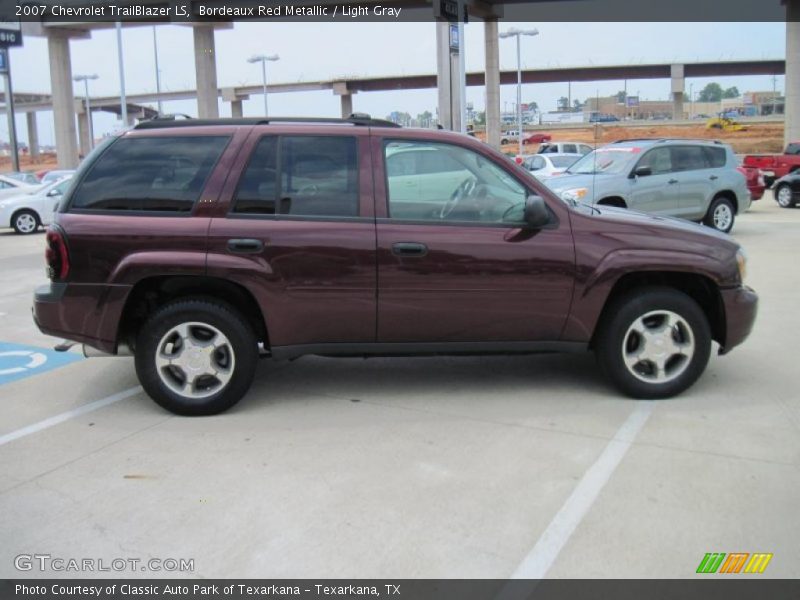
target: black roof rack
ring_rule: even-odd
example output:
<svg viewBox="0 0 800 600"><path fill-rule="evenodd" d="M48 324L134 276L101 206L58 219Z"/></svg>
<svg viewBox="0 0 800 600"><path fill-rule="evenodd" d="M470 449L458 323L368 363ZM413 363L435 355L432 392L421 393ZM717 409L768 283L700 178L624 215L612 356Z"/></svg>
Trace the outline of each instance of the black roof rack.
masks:
<svg viewBox="0 0 800 600"><path fill-rule="evenodd" d="M136 125L133 129L152 129L194 126L210 126L263 125L285 123L347 124L357 126L396 127L401 127L397 123L382 119L374 119L370 115L362 113L353 113L347 119L337 118L311 117L274 117L195 119L183 114L176 114L160 115Z"/></svg>
<svg viewBox="0 0 800 600"><path fill-rule="evenodd" d="M661 137L663 138L625 138L613 141L614 144L630 142L648 142L661 143L669 141L689 141L709 143L722 144L720 140L713 139L695 138Z"/></svg>

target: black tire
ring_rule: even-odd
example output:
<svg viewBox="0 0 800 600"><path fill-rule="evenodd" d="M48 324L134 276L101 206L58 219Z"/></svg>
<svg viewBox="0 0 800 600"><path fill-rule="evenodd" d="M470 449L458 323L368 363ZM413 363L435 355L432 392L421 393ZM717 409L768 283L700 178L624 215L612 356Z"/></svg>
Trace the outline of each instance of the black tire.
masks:
<svg viewBox="0 0 800 600"><path fill-rule="evenodd" d="M507 145L509 143L507 139L501 139L501 145Z"/></svg>
<svg viewBox="0 0 800 600"><path fill-rule="evenodd" d="M708 363L711 347L711 334L708 321L702 309L692 298L677 290L665 287L648 287L634 290L618 298L604 312L604 321L600 323L594 346L598 362L603 373L623 392L632 397L642 399L655 399L671 397L682 392L694 384L703 372ZM669 311L680 317L689 328L694 344L692 359L686 359L681 371L676 371L673 379L664 382L644 381L632 373L623 357L626 347L626 336L634 323L641 317L659 311Z"/></svg>
<svg viewBox="0 0 800 600"><path fill-rule="evenodd" d="M19 211L12 216L11 224L16 234L26 235L34 233L38 230L41 225L41 222L38 215L35 211L27 209ZM34 224L32 229L29 228L30 219L32 219Z"/></svg>
<svg viewBox="0 0 800 600"><path fill-rule="evenodd" d="M732 230L735 220L736 211L733 202L728 198L724 196L716 197L712 202L703 220L705 225L724 233L728 233ZM723 221L714 215L723 210L727 210L729 214L729 220Z"/></svg>
<svg viewBox="0 0 800 600"><path fill-rule="evenodd" d="M214 300L198 299L184 299L167 304L155 311L147 320L139 332L136 342L135 363L137 375L144 389L156 403L175 414L191 416L212 415L225 411L237 403L247 392L254 377L258 356L257 340L251 328L240 314L228 304ZM227 340L233 356L230 379L211 395L203 398L191 398L177 393L164 382L169 379L156 367L156 354L164 336L181 323L197 323L209 325L222 333Z"/></svg>
<svg viewBox="0 0 800 600"><path fill-rule="evenodd" d="M776 201L781 208L793 208L796 204L796 200L789 184L783 183L776 187L774 191L774 196ZM784 190L785 194L781 194L782 190ZM783 196L784 199L780 198Z"/></svg>

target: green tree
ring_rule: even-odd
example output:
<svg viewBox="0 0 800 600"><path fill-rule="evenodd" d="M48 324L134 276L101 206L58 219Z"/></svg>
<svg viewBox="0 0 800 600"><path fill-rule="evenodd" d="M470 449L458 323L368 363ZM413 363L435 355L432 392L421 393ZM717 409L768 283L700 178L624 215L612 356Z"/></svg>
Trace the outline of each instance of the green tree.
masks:
<svg viewBox="0 0 800 600"><path fill-rule="evenodd" d="M559 110L568 110L569 108L569 99L563 96L559 98L557 102L557 106Z"/></svg>
<svg viewBox="0 0 800 600"><path fill-rule="evenodd" d="M626 91L622 90L617 92L616 96L618 105L619 104L625 104L627 95Z"/></svg>
<svg viewBox="0 0 800 600"><path fill-rule="evenodd" d="M723 96L723 91L721 87L718 83L713 82L706 85L700 92L698 96L698 101L703 102L719 102Z"/></svg>
<svg viewBox="0 0 800 600"><path fill-rule="evenodd" d="M538 106L537 102L533 101L531 101L527 103L529 112L530 111L536 111L538 110Z"/></svg>
<svg viewBox="0 0 800 600"><path fill-rule="evenodd" d="M738 88L734 86L724 90L722 97L726 99L738 98L740 95Z"/></svg>
<svg viewBox="0 0 800 600"><path fill-rule="evenodd" d="M485 114L487 113L483 112L485 111L475 112L475 119L474 121L476 125L485 125Z"/></svg>
<svg viewBox="0 0 800 600"><path fill-rule="evenodd" d="M427 110L417 115L417 121L421 127L430 127L431 123L432 123L433 115L430 111Z"/></svg>
<svg viewBox="0 0 800 600"><path fill-rule="evenodd" d="M573 109L576 113L577 112L582 110L584 105L579 99L574 99L573 102Z"/></svg>

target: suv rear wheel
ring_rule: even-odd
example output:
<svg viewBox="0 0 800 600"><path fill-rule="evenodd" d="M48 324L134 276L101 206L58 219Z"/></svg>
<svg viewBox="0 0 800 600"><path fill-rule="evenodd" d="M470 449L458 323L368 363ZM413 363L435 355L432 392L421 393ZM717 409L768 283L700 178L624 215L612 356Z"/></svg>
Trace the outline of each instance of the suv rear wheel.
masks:
<svg viewBox="0 0 800 600"><path fill-rule="evenodd" d="M620 298L605 311L608 320L602 324L595 347L598 361L603 372L625 393L635 398L650 399L670 397L683 391L692 385L704 371L710 356L711 340L710 328L705 314L692 298L674 289L653 287L633 291Z"/></svg>
<svg viewBox="0 0 800 600"><path fill-rule="evenodd" d="M211 300L189 299L170 303L157 310L144 324L137 339L135 363L138 377L145 390L159 405L172 412L183 415L209 415L221 412L236 404L248 390L253 380L258 354L257 341L246 321L229 305Z"/></svg>
<svg viewBox="0 0 800 600"><path fill-rule="evenodd" d="M733 227L736 212L733 204L729 198L722 196L715 199L711 204L704 220L704 224L724 233L729 233Z"/></svg>

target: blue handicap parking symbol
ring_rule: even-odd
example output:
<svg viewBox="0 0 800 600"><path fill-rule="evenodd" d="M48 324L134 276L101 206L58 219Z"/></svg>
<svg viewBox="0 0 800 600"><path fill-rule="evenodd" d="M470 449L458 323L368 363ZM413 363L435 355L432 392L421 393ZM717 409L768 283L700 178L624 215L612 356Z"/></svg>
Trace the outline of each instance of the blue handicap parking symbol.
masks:
<svg viewBox="0 0 800 600"><path fill-rule="evenodd" d="M56 368L81 360L81 355L69 352L57 352L53 350L43 348L0 342L0 385L30 376L37 375Z"/></svg>

